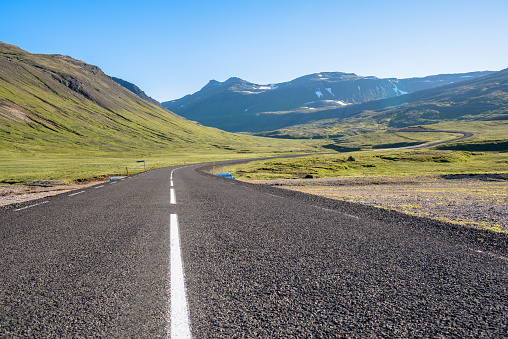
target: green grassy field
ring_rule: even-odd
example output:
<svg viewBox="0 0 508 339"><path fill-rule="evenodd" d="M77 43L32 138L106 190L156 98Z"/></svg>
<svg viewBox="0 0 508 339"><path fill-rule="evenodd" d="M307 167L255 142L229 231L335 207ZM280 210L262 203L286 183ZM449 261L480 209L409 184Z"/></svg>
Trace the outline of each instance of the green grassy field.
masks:
<svg viewBox="0 0 508 339"><path fill-rule="evenodd" d="M164 148L143 148L143 143L136 143L135 138L127 141L132 144L117 152L101 151L90 145L72 145L57 143L32 143L28 141L5 143L0 152L0 184L15 184L35 180L64 180L73 182L114 175L126 175L126 166L131 174L143 170L143 164L135 161L145 160L146 168L169 166L180 164L250 158L288 154L319 152L330 151L319 147L330 143L327 139L288 140L284 139L260 138L229 134L229 141L225 136L215 144L195 140L186 147ZM453 133L416 133L406 132L377 131L351 136L348 143L342 143L347 147L365 147L364 151L341 153L334 155L319 155L295 159L279 159L231 167L224 170L235 172L236 177L247 180L256 179L301 178L305 177L320 178L342 176L366 176L411 175L422 173L487 173L508 171L507 153L499 152L477 152L442 150L372 150L381 147L396 147L454 139L458 135ZM466 149L471 145L490 143L494 140L503 140L508 123L497 122L438 124L431 127L440 130L464 130L476 133L473 137L441 147L459 145ZM346 161L350 154L357 161L351 162Z"/></svg>
<svg viewBox="0 0 508 339"><path fill-rule="evenodd" d="M227 167L225 170L233 173L237 179L244 180L299 179L306 178L355 177L370 176L412 176L426 174L468 174L491 173L508 173L508 153L498 152L476 152L424 149L419 150L363 151L332 155L315 155L292 159L274 159ZM350 156L356 161L347 161Z"/></svg>
<svg viewBox="0 0 508 339"><path fill-rule="evenodd" d="M62 180L75 182L116 175L125 175L128 167L130 175L147 169L191 163L228 160L313 152L328 152L318 147L327 143L326 139L302 140L293 140L262 138L247 138L240 136L226 144L225 140L212 146L197 141L186 149L165 151L141 148L122 152L107 152L76 146L72 149L58 144L52 145L16 144L17 148L0 150L0 184L15 184L36 180ZM328 155L317 155L294 159L277 159L229 167L223 170L234 172L237 178L247 180L285 179L310 177L319 178L346 176L372 176L413 175L427 173L496 173L508 171L508 154L501 152L471 152L443 150L372 150L372 145L386 145L403 146L403 142L425 143L456 138L457 134L440 133L378 132L358 135L354 138L356 144L371 145L369 150ZM458 142L467 145L466 141L473 144L499 139L506 128L506 123L486 123L473 127L469 122L463 126L455 124L436 126L442 129L467 129L476 133L474 137ZM353 156L356 162L347 161L348 156ZM145 163L136 163L145 159Z"/></svg>
<svg viewBox="0 0 508 339"><path fill-rule="evenodd" d="M72 153L68 152L62 153L41 153L37 155L26 153L0 151L0 184L17 184L37 180L61 180L73 182L77 182L118 175L126 175L128 170L130 175L149 169L193 163L209 162L281 155L317 151L312 147L299 147L298 143L295 147L290 147L285 143L280 145L283 151L279 151L276 146L267 145L245 149L240 152L233 150L217 150L209 149L174 152L145 154L141 153L92 153L80 152ZM137 163L143 159L146 163Z"/></svg>

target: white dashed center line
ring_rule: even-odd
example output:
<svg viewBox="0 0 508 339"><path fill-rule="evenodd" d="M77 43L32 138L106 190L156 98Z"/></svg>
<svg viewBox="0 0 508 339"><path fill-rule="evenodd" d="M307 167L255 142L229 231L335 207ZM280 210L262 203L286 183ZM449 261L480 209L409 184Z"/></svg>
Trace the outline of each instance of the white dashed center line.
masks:
<svg viewBox="0 0 508 339"><path fill-rule="evenodd" d="M175 192L174 188L171 188L170 191L170 204L176 204Z"/></svg>
<svg viewBox="0 0 508 339"><path fill-rule="evenodd" d="M77 195L83 193L85 193L85 191L82 191L74 193L68 195L69 197Z"/></svg>
<svg viewBox="0 0 508 339"><path fill-rule="evenodd" d="M19 211L29 208L37 206L43 204L50 202L48 201L45 201L38 203L27 206L20 208L12 210L14 211Z"/></svg>
<svg viewBox="0 0 508 339"><path fill-rule="evenodd" d="M175 170L174 168L171 172L170 177L170 187L171 185L170 192L170 204L176 204L175 191L173 187L173 173Z"/></svg>
<svg viewBox="0 0 508 339"><path fill-rule="evenodd" d="M170 310L171 314L170 319L170 339L191 338L190 327L188 315L183 268L181 256L180 241L179 234L178 219L176 214L171 214L170 223L170 299Z"/></svg>

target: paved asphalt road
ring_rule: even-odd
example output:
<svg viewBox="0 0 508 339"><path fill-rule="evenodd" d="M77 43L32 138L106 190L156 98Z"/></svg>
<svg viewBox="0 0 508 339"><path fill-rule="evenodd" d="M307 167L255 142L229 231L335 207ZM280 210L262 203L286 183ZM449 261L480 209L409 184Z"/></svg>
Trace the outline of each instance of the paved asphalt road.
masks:
<svg viewBox="0 0 508 339"><path fill-rule="evenodd" d="M197 165L174 169L171 181L172 168L157 169L127 179L5 208L0 210L0 338L66 338L89 337L116 338L159 338L185 336L187 324L193 338L284 338L387 337L506 338L508 331L508 245L507 236L468 229L373 208L211 176L196 171ZM173 259L174 252L182 259L187 304L179 291L178 264ZM175 225L181 242L170 239ZM178 312L189 320L172 320Z"/></svg>

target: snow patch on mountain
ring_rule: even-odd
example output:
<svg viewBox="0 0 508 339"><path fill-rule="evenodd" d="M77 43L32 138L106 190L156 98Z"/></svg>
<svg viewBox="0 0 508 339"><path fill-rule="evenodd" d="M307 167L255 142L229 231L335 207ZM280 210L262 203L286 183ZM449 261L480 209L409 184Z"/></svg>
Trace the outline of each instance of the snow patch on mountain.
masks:
<svg viewBox="0 0 508 339"><path fill-rule="evenodd" d="M345 102L341 100L323 100L324 102L336 105L344 106L349 105L351 104Z"/></svg>
<svg viewBox="0 0 508 339"><path fill-rule="evenodd" d="M264 90L273 90L279 88L279 86L273 85L263 85L258 87L255 89Z"/></svg>
<svg viewBox="0 0 508 339"><path fill-rule="evenodd" d="M332 88L325 88L331 95L335 97L335 95L336 94L332 93Z"/></svg>
<svg viewBox="0 0 508 339"><path fill-rule="evenodd" d="M340 106L350 105L350 103L347 103L341 100L321 100L319 101L313 101L304 103L303 105L310 105L324 103L322 102L328 103L334 105L342 105ZM306 107L309 108L307 106L303 106L305 109Z"/></svg>
<svg viewBox="0 0 508 339"><path fill-rule="evenodd" d="M240 91L240 93L251 94L260 94L266 92L264 91L257 92L249 91Z"/></svg>
<svg viewBox="0 0 508 339"><path fill-rule="evenodd" d="M318 98L322 98L323 96L322 92L321 91L319 87L315 92L315 93Z"/></svg>
<svg viewBox="0 0 508 339"><path fill-rule="evenodd" d="M400 90L394 82L393 85L394 86L393 89L397 95L401 95L409 93L408 92Z"/></svg>

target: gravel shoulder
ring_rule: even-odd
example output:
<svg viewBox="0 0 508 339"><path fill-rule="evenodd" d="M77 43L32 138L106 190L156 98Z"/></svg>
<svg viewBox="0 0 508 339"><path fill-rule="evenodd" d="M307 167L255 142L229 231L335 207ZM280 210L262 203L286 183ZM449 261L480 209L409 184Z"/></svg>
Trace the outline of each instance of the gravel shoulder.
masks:
<svg viewBox="0 0 508 339"><path fill-rule="evenodd" d="M414 177L342 178L287 180L254 181L254 183L261 184L323 196L329 198L369 205L397 211L404 213L443 221L470 227L486 229L497 232L508 233L508 174L503 175L447 176L418 176Z"/></svg>
<svg viewBox="0 0 508 339"><path fill-rule="evenodd" d="M12 204L17 204L46 197L81 189L108 181L104 180L102 181L91 181L89 182L76 184L59 181L41 181L26 185L0 185L0 206L4 206Z"/></svg>

